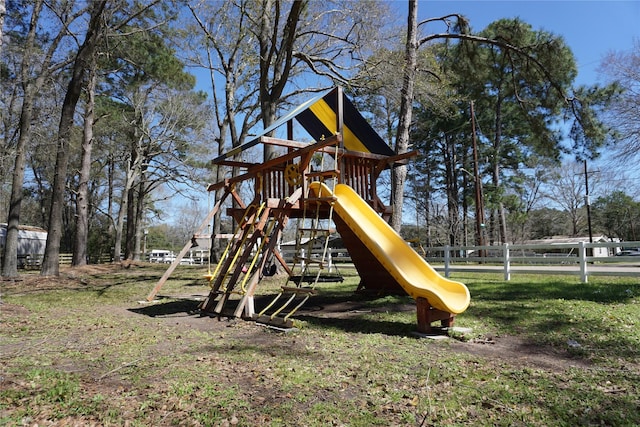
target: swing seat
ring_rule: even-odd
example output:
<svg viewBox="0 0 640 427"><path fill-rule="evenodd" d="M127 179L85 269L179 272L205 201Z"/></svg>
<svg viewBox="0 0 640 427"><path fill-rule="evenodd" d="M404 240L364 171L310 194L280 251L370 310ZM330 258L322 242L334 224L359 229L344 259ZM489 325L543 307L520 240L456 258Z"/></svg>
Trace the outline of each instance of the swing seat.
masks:
<svg viewBox="0 0 640 427"><path fill-rule="evenodd" d="M330 282L343 282L345 278L341 275L337 274L324 274L326 275L321 275L317 277L317 282L329 283ZM312 283L316 282L316 275L295 275L290 277L290 281L291 281L299 285L304 282L305 283Z"/></svg>

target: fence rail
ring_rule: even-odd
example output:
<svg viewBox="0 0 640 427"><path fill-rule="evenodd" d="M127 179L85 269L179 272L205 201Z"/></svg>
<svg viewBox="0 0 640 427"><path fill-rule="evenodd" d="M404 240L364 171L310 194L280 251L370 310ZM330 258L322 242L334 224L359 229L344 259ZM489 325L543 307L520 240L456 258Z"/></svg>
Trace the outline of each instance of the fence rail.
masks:
<svg viewBox="0 0 640 427"><path fill-rule="evenodd" d="M582 283L588 283L588 276L629 276L640 277L640 256L618 256L614 255L622 248L640 248L640 242L606 242L590 243L580 242L574 243L540 244L509 244L486 246L452 246L416 248L435 269L448 277L454 272L493 273L502 273L506 281L510 280L512 274L546 274L579 276ZM329 249L329 269L333 264L350 263L351 260L346 249ZM290 250L283 250L284 259L292 259L294 253ZM609 256L594 256L593 253L605 253Z"/></svg>
<svg viewBox="0 0 640 427"><path fill-rule="evenodd" d="M510 280L512 274L546 274L579 276L582 283L588 283L588 276L625 276L640 277L640 256L616 256L616 252L624 248L640 248L640 241L633 242L564 243L550 244L509 244L485 246L452 246L417 248L427 261L438 271L448 277L455 272L492 273L502 273L506 281ZM328 268L330 272L334 265L351 264L351 258L345 248L335 248L328 251ZM34 268L41 265L42 256L32 255L22 259L21 267ZM295 251L289 248L281 250L284 258L291 262ZM71 254L60 254L60 264L71 264ZM594 256L593 253L607 252L610 256ZM99 263L111 261L104 257Z"/></svg>
<svg viewBox="0 0 640 427"><path fill-rule="evenodd" d="M580 242L573 243L539 244L505 244L497 246L454 246L434 247L426 249L426 260L447 277L453 272L503 273L505 281L511 280L511 274L554 274L579 276L582 283L588 283L588 276L633 276L640 277L640 256L618 256L614 254L621 248L640 248L640 242L606 242L590 243ZM592 256L597 248L605 248L608 256ZM486 254L483 256L476 256L476 254Z"/></svg>

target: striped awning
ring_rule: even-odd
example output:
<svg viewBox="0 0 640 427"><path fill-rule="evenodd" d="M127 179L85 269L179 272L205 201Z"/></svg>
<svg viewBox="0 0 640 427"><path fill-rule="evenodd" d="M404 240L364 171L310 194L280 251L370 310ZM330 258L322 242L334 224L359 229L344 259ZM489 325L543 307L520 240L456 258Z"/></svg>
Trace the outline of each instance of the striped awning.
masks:
<svg viewBox="0 0 640 427"><path fill-rule="evenodd" d="M305 102L279 119L253 139L213 160L214 163L230 157L258 144L262 136L267 135L287 122L293 119L297 120L313 139L317 141L336 134L338 126L338 96L342 94L343 134L343 145L348 150L390 156L396 154L376 132L342 91L336 87Z"/></svg>
<svg viewBox="0 0 640 427"><path fill-rule="evenodd" d="M339 89L335 88L325 94L296 115L296 119L315 140L319 140L324 136L330 136L337 133L338 96L342 93L343 113L343 142L346 149L353 151L366 152L390 156L395 153L376 132L348 98Z"/></svg>

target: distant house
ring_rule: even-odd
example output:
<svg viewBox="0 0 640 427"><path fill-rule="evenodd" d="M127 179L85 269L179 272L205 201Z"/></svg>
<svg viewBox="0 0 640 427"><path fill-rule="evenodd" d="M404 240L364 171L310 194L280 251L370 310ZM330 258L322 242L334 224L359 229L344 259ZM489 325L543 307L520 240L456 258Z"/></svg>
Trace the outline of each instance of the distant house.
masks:
<svg viewBox="0 0 640 427"><path fill-rule="evenodd" d="M576 244L582 242L587 243L591 242L589 236L577 237L557 236L553 236L548 238L533 240L529 240L523 243L528 244L552 245L557 244ZM561 247L555 250L550 248L544 249L544 255L558 255L577 256L576 249L570 249ZM593 257L606 257L614 255L617 251L617 248L597 247L593 249ZM609 243L617 240L602 235L592 237L593 243Z"/></svg>
<svg viewBox="0 0 640 427"><path fill-rule="evenodd" d="M17 253L19 266L23 266L26 264L35 264L39 263L43 256L45 251L47 236L47 231L41 228L32 226L20 225L18 233L18 244ZM8 224L4 223L0 225L0 251L3 251L6 243L7 225Z"/></svg>

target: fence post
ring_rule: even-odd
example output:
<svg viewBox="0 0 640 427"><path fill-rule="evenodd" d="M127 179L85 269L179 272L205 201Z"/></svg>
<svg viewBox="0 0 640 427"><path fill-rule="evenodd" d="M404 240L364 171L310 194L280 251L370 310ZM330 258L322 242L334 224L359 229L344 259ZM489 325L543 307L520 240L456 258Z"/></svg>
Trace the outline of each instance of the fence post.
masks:
<svg viewBox="0 0 640 427"><path fill-rule="evenodd" d="M581 241L579 243L579 254L580 274L582 283L588 283L588 275L586 255L586 251L585 242Z"/></svg>
<svg viewBox="0 0 640 427"><path fill-rule="evenodd" d="M444 269L445 277L449 279L450 273L450 247L451 246L447 245L444 248Z"/></svg>
<svg viewBox="0 0 640 427"><path fill-rule="evenodd" d="M510 265L510 253L509 244L504 242L503 249L504 273L504 280L506 281L510 281L510 272L511 274Z"/></svg>

